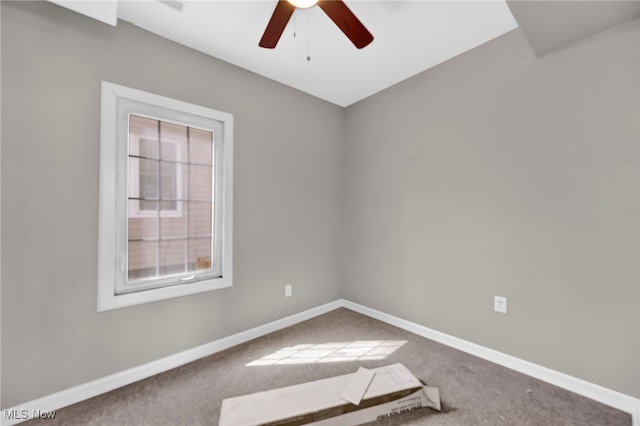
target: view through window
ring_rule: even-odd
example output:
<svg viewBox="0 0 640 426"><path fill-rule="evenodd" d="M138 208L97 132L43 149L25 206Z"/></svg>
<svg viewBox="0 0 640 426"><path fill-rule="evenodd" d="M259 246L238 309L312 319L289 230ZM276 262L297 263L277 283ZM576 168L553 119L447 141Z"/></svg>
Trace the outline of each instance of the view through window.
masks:
<svg viewBox="0 0 640 426"><path fill-rule="evenodd" d="M129 115L129 208L128 231L128 282L133 282L198 271L210 271L212 266L213 210L214 191L213 170L213 132L146 117Z"/></svg>

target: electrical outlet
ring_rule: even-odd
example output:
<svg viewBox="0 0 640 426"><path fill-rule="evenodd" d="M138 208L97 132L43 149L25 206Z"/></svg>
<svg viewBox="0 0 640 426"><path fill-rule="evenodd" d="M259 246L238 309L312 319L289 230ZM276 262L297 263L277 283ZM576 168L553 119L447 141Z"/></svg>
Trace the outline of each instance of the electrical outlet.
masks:
<svg viewBox="0 0 640 426"><path fill-rule="evenodd" d="M507 312L507 297L495 296L494 299L494 311L506 314Z"/></svg>
<svg viewBox="0 0 640 426"><path fill-rule="evenodd" d="M285 285L285 297L289 297L292 296L292 286L290 285Z"/></svg>

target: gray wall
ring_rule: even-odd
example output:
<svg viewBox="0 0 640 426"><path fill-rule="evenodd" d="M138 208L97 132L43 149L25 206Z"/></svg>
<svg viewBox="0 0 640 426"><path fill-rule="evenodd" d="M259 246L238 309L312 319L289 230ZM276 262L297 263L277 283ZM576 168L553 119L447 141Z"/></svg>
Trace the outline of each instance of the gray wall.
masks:
<svg viewBox="0 0 640 426"><path fill-rule="evenodd" d="M518 29L346 109L345 188L344 200L347 260L344 265L345 298L488 347L635 396L639 396L639 179L639 73L638 64L639 38L637 23L536 59ZM509 298L509 313L505 315L492 312L494 294Z"/></svg>
<svg viewBox="0 0 640 426"><path fill-rule="evenodd" d="M338 286L339 163L343 109L233 66L164 40L121 21L115 29L51 4L28 2L17 4L2 2L2 266L2 407L8 407L166 356L339 298ZM97 314L96 298L100 92L101 79L233 113L235 122L234 288ZM293 284L294 297L284 299L284 284Z"/></svg>

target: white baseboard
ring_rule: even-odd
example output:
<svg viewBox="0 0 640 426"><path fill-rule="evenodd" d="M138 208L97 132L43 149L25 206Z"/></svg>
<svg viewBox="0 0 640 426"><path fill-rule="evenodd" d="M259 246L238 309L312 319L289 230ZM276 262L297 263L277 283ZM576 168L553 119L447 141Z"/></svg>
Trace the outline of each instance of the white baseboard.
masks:
<svg viewBox="0 0 640 426"><path fill-rule="evenodd" d="M633 426L640 426L640 399L585 381L551 369L499 352L488 348L420 325L347 300L342 300L341 305L346 308L416 334L500 365L554 385L626 412L632 415Z"/></svg>
<svg viewBox="0 0 640 426"><path fill-rule="evenodd" d="M215 353L320 315L341 307L360 313L421 336L438 342L568 390L623 411L631 413L634 426L640 426L640 399L615 391L509 355L452 336L347 300L341 299L218 340L136 367L3 410L27 415L19 419L6 419L4 413L0 413L0 425L6 426L18 424L31 418L36 410L43 413L50 412L166 371Z"/></svg>
<svg viewBox="0 0 640 426"><path fill-rule="evenodd" d="M30 419L39 412L45 413L53 411L152 376L169 370L248 341L265 335L342 307L342 300L337 300L248 330L151 362L135 367L68 389L12 407L6 409L0 412L0 424L4 426L14 425ZM6 419L5 411L10 412L9 416L21 418Z"/></svg>

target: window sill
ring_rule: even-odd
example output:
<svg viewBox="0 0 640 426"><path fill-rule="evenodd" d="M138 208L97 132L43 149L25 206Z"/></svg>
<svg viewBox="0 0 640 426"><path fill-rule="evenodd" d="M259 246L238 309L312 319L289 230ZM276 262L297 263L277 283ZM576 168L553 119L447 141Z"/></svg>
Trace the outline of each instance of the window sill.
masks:
<svg viewBox="0 0 640 426"><path fill-rule="evenodd" d="M176 285L128 293L118 294L117 295L106 291L99 292L98 295L97 311L100 312L168 299L185 296L228 287L232 286L231 278L227 276L207 280Z"/></svg>

